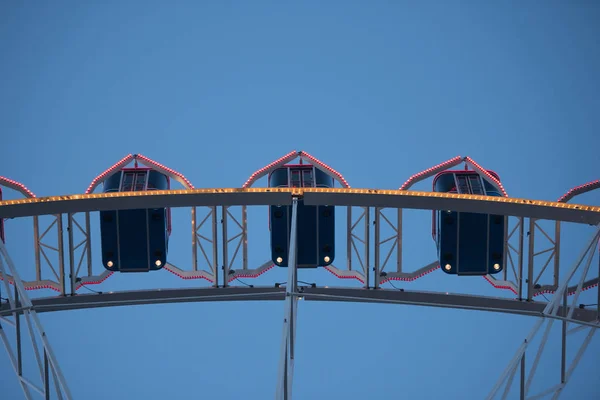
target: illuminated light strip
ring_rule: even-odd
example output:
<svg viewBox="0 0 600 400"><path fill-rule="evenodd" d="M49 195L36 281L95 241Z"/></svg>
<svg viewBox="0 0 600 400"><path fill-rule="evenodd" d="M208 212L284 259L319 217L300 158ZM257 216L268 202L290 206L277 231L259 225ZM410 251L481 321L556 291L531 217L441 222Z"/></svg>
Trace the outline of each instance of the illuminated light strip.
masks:
<svg viewBox="0 0 600 400"><path fill-rule="evenodd" d="M268 271L275 267L275 263L270 265L264 269L260 270L260 266L258 269L259 271L254 273L246 272L239 272L237 271L228 278L228 282L232 282L236 279L241 278L249 279L247 278L256 278L262 275Z"/></svg>
<svg viewBox="0 0 600 400"><path fill-rule="evenodd" d="M83 287L87 285L95 285L100 284L107 280L108 278L114 274L114 271L108 271L108 270L103 272L100 276L94 277L88 277L87 276L88 280L83 280L83 278L75 288L75 292L76 291Z"/></svg>
<svg viewBox="0 0 600 400"><path fill-rule="evenodd" d="M264 176L272 169L279 166L284 164L298 157L299 153L295 150L292 151L253 173L243 185L242 188L248 188L257 180Z"/></svg>
<svg viewBox="0 0 600 400"><path fill-rule="evenodd" d="M600 180L594 180L596 181L589 182L582 185L577 186L571 189L557 200L557 202L567 202L578 195L600 188Z"/></svg>
<svg viewBox="0 0 600 400"><path fill-rule="evenodd" d="M537 291L533 294L533 298L544 294L554 294L556 290L556 287L552 288L550 288L546 287L546 288L543 287ZM598 278L596 278L592 280L585 283L584 284L582 288L582 292L593 288L598 286ZM576 290L576 286L573 286L568 288L568 296L575 294Z"/></svg>
<svg viewBox="0 0 600 400"><path fill-rule="evenodd" d="M600 212L600 207L576 204L559 203L551 201L525 199L512 197L503 197L465 194L461 194L438 192L410 191L406 191L379 189L354 189L332 188L293 188L292 193L298 195L308 193L359 194L385 195L403 197L418 197L437 198L460 199L465 199L498 203L507 203L549 207L555 208L596 212Z"/></svg>
<svg viewBox="0 0 600 400"><path fill-rule="evenodd" d="M364 279L361 278L356 271L343 271L331 266L330 266L323 267L335 276L340 279L355 279L359 281L364 284ZM349 275L354 272L356 274L354 275Z"/></svg>
<svg viewBox="0 0 600 400"><path fill-rule="evenodd" d="M595 214L600 218L600 207L566 203L505 197L432 192L367 189L325 188L219 188L213 189L166 190L134 192L116 192L92 194L81 194L0 201L0 216L11 218L23 216L54 214L69 212L72 206L68 205L56 205L60 203L74 202L78 200L89 200L109 198L118 199L131 199L136 197L167 196L177 197L177 201L169 202L166 198L160 200L160 206L153 203L148 205L129 201L124 203L128 207L122 208L109 202L111 209L123 209L135 208L137 203L143 208L150 207L183 207L192 206L196 203L203 204L201 199L194 196L194 203L184 198L191 195L248 194L290 194L294 196L300 196L304 195L306 204L310 205L313 200L306 198L307 194L320 195L334 194L343 195L386 195L392 200L378 199L379 196L367 197L364 201L357 197L350 197L346 198L339 196L330 197L323 200L333 205L343 205L352 204L365 206L377 203L385 204L394 202L393 198L410 197L416 199L401 207L420 209L431 209L426 205L428 199L443 199L470 200L469 209L478 201L483 201L490 206L495 203L503 204L508 203L525 206L529 206L531 210L536 207L570 210L576 212L586 212L585 216L574 218L570 216L557 216L556 218L545 216L545 212L531 214L535 218L563 220L579 223L596 223ZM255 201L251 197L236 199L235 195L230 198L226 197L222 199L208 197L206 204L236 203L261 204L272 204L268 197L257 197ZM17 206L33 205L49 203L49 209L35 212L19 211ZM94 206L78 206L75 211L96 211L108 206L101 207L102 203L89 203ZM506 215L522 215L513 209ZM12 213L1 208L11 206ZM460 211L463 207L457 207L457 203L451 206ZM419 206L423 201L426 206ZM277 202L286 200L276 199Z"/></svg>
<svg viewBox="0 0 600 400"><path fill-rule="evenodd" d="M31 282L23 281L24 289L30 291L32 290L49 289L53 290L59 293L62 293L57 283L48 280L39 281ZM14 280L12 280L12 277L8 277L8 284L14 285ZM0 280L4 281L4 278L0 273Z"/></svg>
<svg viewBox="0 0 600 400"><path fill-rule="evenodd" d="M463 160L463 157L459 156L455 157L418 173L411 176L398 190L407 190L415 184L422 180L426 179L431 176L435 175L436 173L460 164Z"/></svg>
<svg viewBox="0 0 600 400"><path fill-rule="evenodd" d="M424 276L427 275L440 268L440 266L438 265L434 267L413 276L397 276L391 275L395 273L389 273L380 281L380 285L386 283L390 281L400 281L411 282Z"/></svg>
<svg viewBox="0 0 600 400"><path fill-rule="evenodd" d="M306 158L310 161L318 165L337 177L337 180L346 188L350 188L350 186L344 177L337 171L328 165L324 163L308 153L300 150L299 155L302 158Z"/></svg>
<svg viewBox="0 0 600 400"><path fill-rule="evenodd" d="M214 282L214 278L209 277L207 271L184 271L174 266L169 264L165 264L163 268L182 279L187 280L200 279L204 279L210 282Z"/></svg>
<svg viewBox="0 0 600 400"><path fill-rule="evenodd" d="M28 199L6 200L0 201L0 207L12 205L30 204L34 204L54 202L71 201L91 199L114 198L130 198L137 197L175 195L222 194L247 193L290 193L296 195L301 195L302 189L298 188L250 188L246 189L234 188L204 188L200 189L157 190L149 191L114 192L104 193L78 194L57 196L41 197Z"/></svg>
<svg viewBox="0 0 600 400"><path fill-rule="evenodd" d="M141 154L138 154L134 156L134 158L142 160L163 171L173 175L180 178L183 181L179 183L181 183L188 189L194 189L194 187L188 179L184 175L153 160Z"/></svg>
<svg viewBox="0 0 600 400"><path fill-rule="evenodd" d="M498 186L496 187L501 190L503 196L508 197L508 195L503 186L501 182L492 175L480 165L472 159L469 156L465 157L465 161L467 162L482 173Z"/></svg>
<svg viewBox="0 0 600 400"><path fill-rule="evenodd" d="M22 184L14 180L4 177L0 176L0 185L13 189L19 192L28 198L36 198L36 195L25 186Z"/></svg>
<svg viewBox="0 0 600 400"><path fill-rule="evenodd" d="M85 193L87 194L92 193L95 188L103 181L113 174L118 170L119 170L133 160L134 156L131 154L129 154L123 158L95 178L93 179Z"/></svg>
<svg viewBox="0 0 600 400"><path fill-rule="evenodd" d="M518 294L516 290L513 287L508 284L511 282L503 281L498 281L500 282L504 282L505 284L500 283L496 283L496 281L491 279L487 275L483 275L484 279L490 283L494 288L499 289L509 290L513 292L515 295Z"/></svg>

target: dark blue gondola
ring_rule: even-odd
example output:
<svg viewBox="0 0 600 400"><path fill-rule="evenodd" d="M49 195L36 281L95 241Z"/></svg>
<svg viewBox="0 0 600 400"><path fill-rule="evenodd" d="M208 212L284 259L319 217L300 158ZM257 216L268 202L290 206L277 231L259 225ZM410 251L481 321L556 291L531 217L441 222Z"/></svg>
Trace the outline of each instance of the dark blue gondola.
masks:
<svg viewBox="0 0 600 400"><path fill-rule="evenodd" d="M0 240L4 243L5 243L4 228L4 218L0 217ZM2 190L0 187L0 201L2 201Z"/></svg>
<svg viewBox="0 0 600 400"><path fill-rule="evenodd" d="M438 258L443 271L449 274L466 275L478 275L495 274L503 270L505 235L505 216L499 215L448 211L442 210L433 212L433 235L438 251ZM463 170L465 171L445 171L438 174L433 180L433 191L437 192L497 196L502 196L498 189L485 180L475 171ZM498 175L492 171L487 171L493 176L499 181Z"/></svg>
<svg viewBox="0 0 600 400"><path fill-rule="evenodd" d="M109 211L100 211L100 220L102 257L104 267L110 271L131 272L144 272L161 269L165 265L168 248L168 241L171 231L171 219L170 208L156 208L154 209L144 209ZM168 176L147 168L139 168L126 168L108 178L104 183L103 193L116 192L166 190L170 189L170 181Z"/></svg>
<svg viewBox="0 0 600 400"><path fill-rule="evenodd" d="M313 268L330 265L335 257L335 214L334 206L308 206L303 204L303 200L299 198L297 212L297 268ZM334 184L334 179L322 171L309 164L302 164L298 165L286 165L271 172L269 176L269 187L280 188L285 187L332 188ZM272 260L277 266L288 267L289 241L291 226L291 206L270 206L270 225Z"/></svg>

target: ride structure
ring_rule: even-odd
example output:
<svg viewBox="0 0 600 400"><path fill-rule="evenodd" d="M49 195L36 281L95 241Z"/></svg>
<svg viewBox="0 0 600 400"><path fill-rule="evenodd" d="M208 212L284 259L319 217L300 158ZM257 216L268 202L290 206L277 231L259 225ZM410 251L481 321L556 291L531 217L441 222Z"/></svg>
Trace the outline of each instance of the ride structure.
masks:
<svg viewBox="0 0 600 400"><path fill-rule="evenodd" d="M433 235L438 251L438 259L443 271L449 274L468 275L481 275L494 274L501 271L503 263L503 254L505 239L505 217L500 215L457 212L449 210L439 210L434 212L433 221ZM433 191L437 192L495 196L501 196L499 191L475 171L465 170L444 171L437 174L433 181ZM487 172L499 182L499 176L491 171Z"/></svg>
<svg viewBox="0 0 600 400"><path fill-rule="evenodd" d="M5 243L4 230L4 219L2 218L0 218L0 242L1 240L4 244ZM0 201L2 201L2 191L0 187Z"/></svg>
<svg viewBox="0 0 600 400"><path fill-rule="evenodd" d="M487 397L510 396L515 375L520 371L520 384L515 394L522 399L548 395L559 397L598 327L599 306L580 306L581 292L598 287L598 276L591 266L600 237L600 207L567 203L575 196L600 187L598 180L572 189L556 202L510 198L496 175L468 157L456 157L410 177L398 190L353 189L339 172L304 151L293 151L253 173L241 188L197 189L181 174L142 155L128 155L93 180L85 194L39 198L18 182L0 177L0 185L21 193L22 199L0 200L0 218L34 218L35 280L25 281L4 246L0 241L0 272L8 302L0 305L0 335L27 400L35 390L46 398L73 399L37 313L124 305L211 301L284 300L284 311L276 399L288 399L292 397L298 301L343 301L418 305L511 313L539 319ZM410 282L440 269L445 251L438 250L437 258L423 267L411 268L403 263L403 211L412 209L431 210L436 223L448 210L461 222L453 233L434 225L435 241L453 248L464 237L462 215L477 214L480 220L469 228L488 234L476 250L487 249L467 258L453 254L454 270L439 272L446 280L450 271L459 279L470 279L479 274L499 290L497 297L429 291L384 289L383 285L391 281ZM149 236L164 236L165 250L161 269L151 274L172 273L181 278L208 281L210 286L181 289L157 289L80 294L79 289L86 285L103 283L116 272L151 270L156 254ZM169 210L175 207L191 208L192 236L191 266L186 270L175 266L167 259L166 244L170 228ZM531 384L554 322L562 323L561 342L560 381L545 392L531 397ZM251 270L248 265L248 227L247 208L251 206L268 206L271 238L269 261ZM582 252L568 269L560 263L560 226L565 223L596 227ZM340 278L358 280L363 287L328 287L315 284L303 286L297 278L303 267L321 267ZM347 261L334 267L335 248L324 248L335 241L332 218L346 207ZM261 276L278 264L287 268L287 283L261 287L232 286L236 279ZM21 333L23 319L30 332L41 385L24 373ZM99 212L102 254L91 255L91 213ZM138 229L139 237L120 239L120 226L113 222L122 216ZM528 372L524 356L545 323L547 325ZM545 272L549 264L536 263L538 256L549 253L555 265L551 279ZM434 192L410 190L417 182L433 178ZM549 237L554 248L541 250L535 236L536 230ZM33 299L29 294L32 289L53 289L58 295ZM127 255L109 271L106 251ZM540 229L543 220L555 221L555 238ZM436 184L448 179L461 184L460 177L465 177L467 189ZM490 248L497 252L497 237L502 237L501 259L490 257ZM498 215L503 221L501 234L489 227ZM6 326L15 327L16 345L7 339ZM54 221L42 232L39 219L49 217ZM58 245L50 246L44 241L55 231ZM267 177L267 187L252 188L261 177ZM46 253L50 247L59 256L54 264ZM63 218L68 220L67 240L63 240ZM570 366L566 349L577 349ZM545 301L531 301L542 293L551 297ZM170 181L180 182L184 189L171 189ZM112 224L102 225L105 215L113 215ZM36 333L43 346L41 354L32 333ZM163 183L149 185L151 174ZM576 337L579 331L588 331L582 341ZM151 220L157 222L157 229L148 229ZM465 170L451 170L464 162ZM103 183L103 193L93 193ZM154 220L154 210L164 211ZM395 271L387 265L394 259ZM123 247L123 253L109 249Z"/></svg>
<svg viewBox="0 0 600 400"><path fill-rule="evenodd" d="M296 264L297 268L313 268L330 265L335 259L335 207L326 205L322 206L312 206L304 205L302 199L298 199L297 234L297 254ZM312 188L316 187L329 188L335 187L333 178L321 170L310 164L291 165L287 164L274 170L269 173L269 187L282 188ZM291 207L287 206L270 206L269 224L271 239L272 260L277 266L287 267L289 262L288 258L292 218Z"/></svg>
<svg viewBox="0 0 600 400"><path fill-rule="evenodd" d="M161 269L166 263L169 237L171 233L171 212L170 208L144 209L112 211L100 211L100 223L103 266L109 271L132 272L145 272ZM135 168L124 168L105 179L103 193L122 192L134 192L154 190L170 190L169 176L149 168L139 168L136 163Z"/></svg>

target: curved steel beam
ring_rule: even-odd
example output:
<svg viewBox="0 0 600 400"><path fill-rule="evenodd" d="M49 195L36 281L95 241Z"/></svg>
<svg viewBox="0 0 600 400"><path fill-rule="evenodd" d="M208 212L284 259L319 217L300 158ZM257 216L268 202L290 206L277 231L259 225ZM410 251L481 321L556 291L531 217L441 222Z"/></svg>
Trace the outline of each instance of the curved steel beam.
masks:
<svg viewBox="0 0 600 400"><path fill-rule="evenodd" d="M216 301L285 300L285 287L234 287L222 288L206 287L204 288L162 289L117 292L97 294L79 294L75 296L42 298L32 299L34 309L39 313L118 306L129 306L134 305ZM300 287L298 295L309 301L329 301L379 303L413 305L498 312L539 317L548 304L544 302L530 302L513 299L459 294L449 294L436 292L388 290L384 289L374 290L355 288ZM598 318L597 309L575 309L571 322L594 325ZM0 316L7 316L11 314L10 306L4 303L0 308ZM16 312L22 312L19 304ZM563 315L560 309L557 315Z"/></svg>
<svg viewBox="0 0 600 400"><path fill-rule="evenodd" d="M218 189L169 190L146 192L122 192L95 194L58 196L30 199L0 201L0 217L18 217L75 212L146 208L206 206L265 205L291 205L292 195L303 196L306 205L323 205L396 208L434 210L450 210L476 213L509 215L590 224L600 224L600 207L561 203L539 200L427 192L367 189L265 188L244 189L236 188Z"/></svg>

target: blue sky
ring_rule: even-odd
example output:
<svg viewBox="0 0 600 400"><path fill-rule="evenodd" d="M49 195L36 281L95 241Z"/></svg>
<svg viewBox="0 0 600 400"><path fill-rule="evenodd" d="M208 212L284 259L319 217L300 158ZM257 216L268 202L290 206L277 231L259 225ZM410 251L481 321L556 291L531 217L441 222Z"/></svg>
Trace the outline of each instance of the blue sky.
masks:
<svg viewBox="0 0 600 400"><path fill-rule="evenodd" d="M503 2L448 1L348 2L167 2L152 1L23 3L9 0L0 5L1 144L0 175L23 182L39 196L83 192L95 176L128 153L141 153L185 174L198 187L239 187L255 170L293 149L307 151L341 171L353 187L397 188L412 174L457 155L469 156L500 175L510 196L554 200L572 187L598 178L600 51L597 45L600 4L591 1ZM270 398L274 394L283 303L245 303L164 305L93 310L43 315L42 319L76 399L152 399L202 397L225 399ZM301 302L294 394L300 399L343 398L480 399L487 393L531 327L533 319L491 313L398 306ZM430 232L430 212L407 212L405 227L405 268L416 269L436 259ZM600 391L598 359L600 343L595 337L563 397L590 399ZM409 289L466 292L511 297L480 279L458 280L437 272L418 281L397 286ZM142 276L113 276L95 291L202 285L206 282L183 282L164 271ZM32 270L31 221L7 221L7 247L27 279ZM250 262L257 266L269 258L266 208L250 212ZM189 261L189 210L175 210L170 260L183 268ZM591 227L565 227L561 260L570 266ZM532 392L554 385L559 377L558 350L551 350L543 360ZM0 355L0 393L9 400L22 394L5 355ZM305 278L323 285L350 284L323 271L307 273ZM253 283L270 284L285 277L285 271L273 270ZM599 204L600 194L578 197L578 203ZM338 263L344 262L344 239L338 236ZM96 256L94 270L102 272ZM417 187L429 190L430 181Z"/></svg>

